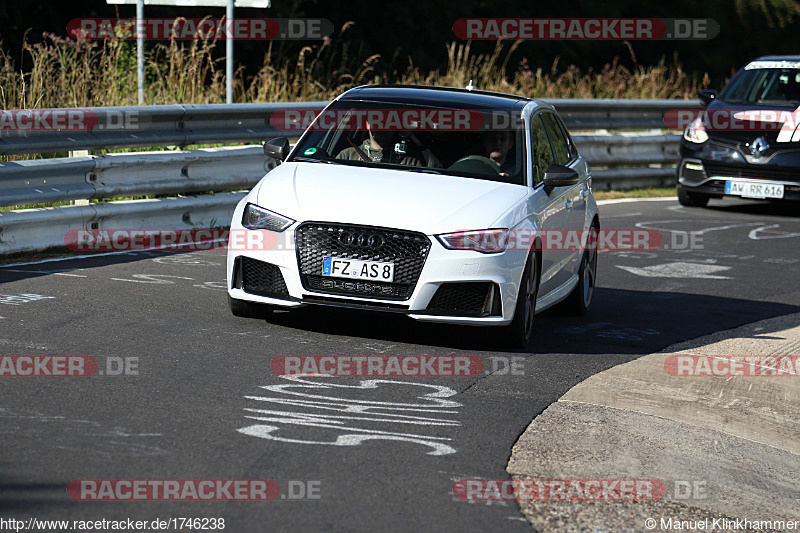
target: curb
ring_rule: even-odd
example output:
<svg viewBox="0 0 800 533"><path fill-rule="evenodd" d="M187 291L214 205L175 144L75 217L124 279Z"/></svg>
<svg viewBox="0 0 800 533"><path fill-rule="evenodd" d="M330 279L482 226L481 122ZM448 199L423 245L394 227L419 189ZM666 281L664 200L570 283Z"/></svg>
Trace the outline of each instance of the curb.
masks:
<svg viewBox="0 0 800 533"><path fill-rule="evenodd" d="M779 376L672 376L665 369L665 361L671 354L765 356L797 355L800 351L800 313L760 321L679 344L596 374L574 387L532 421L514 447L506 471L517 479L639 479L662 480L667 491L661 501L608 502L602 501L518 501L528 520L540 531L662 531L675 528L675 520L694 520L696 530L698 521L740 520L738 531L790 530L800 528L800 455L800 376L794 374ZM788 526L780 521L798 521Z"/></svg>

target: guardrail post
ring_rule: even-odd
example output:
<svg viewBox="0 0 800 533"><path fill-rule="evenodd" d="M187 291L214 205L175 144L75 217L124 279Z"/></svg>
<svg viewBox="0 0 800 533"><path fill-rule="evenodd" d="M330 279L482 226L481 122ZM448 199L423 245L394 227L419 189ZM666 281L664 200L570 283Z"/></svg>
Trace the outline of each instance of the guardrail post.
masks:
<svg viewBox="0 0 800 533"><path fill-rule="evenodd" d="M82 156L89 156L90 154L89 150L72 150L68 152L68 157L72 158ZM90 205L90 199L76 199L71 201L71 205L82 206L86 206Z"/></svg>

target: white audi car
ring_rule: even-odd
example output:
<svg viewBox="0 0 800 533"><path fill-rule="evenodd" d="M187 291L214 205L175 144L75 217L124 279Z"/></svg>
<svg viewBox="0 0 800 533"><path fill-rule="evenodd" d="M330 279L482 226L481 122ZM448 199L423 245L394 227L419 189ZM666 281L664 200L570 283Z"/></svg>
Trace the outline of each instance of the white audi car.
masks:
<svg viewBox="0 0 800 533"><path fill-rule="evenodd" d="M232 220L227 265L228 296L233 315L264 318L272 310L317 305L402 313L421 321L496 327L500 339L521 348L530 342L535 314L557 304L581 315L589 309L596 282L597 254L590 241L593 230L599 230L599 217L591 186L590 168L577 150L563 122L550 104L518 96L444 87L366 86L349 90L330 103L291 149L287 138L265 142L264 151L279 162L236 207ZM281 112L277 120L302 121L303 113Z"/></svg>

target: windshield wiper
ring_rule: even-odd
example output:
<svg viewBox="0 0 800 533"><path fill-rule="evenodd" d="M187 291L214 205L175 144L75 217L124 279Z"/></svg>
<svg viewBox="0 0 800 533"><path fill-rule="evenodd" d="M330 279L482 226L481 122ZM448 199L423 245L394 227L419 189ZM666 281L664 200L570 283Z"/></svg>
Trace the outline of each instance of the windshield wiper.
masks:
<svg viewBox="0 0 800 533"><path fill-rule="evenodd" d="M304 162L321 163L332 164L335 162L331 160L312 158L301 156L297 156L291 159L292 162L297 161Z"/></svg>
<svg viewBox="0 0 800 533"><path fill-rule="evenodd" d="M439 170L428 167L405 166L399 164L380 162L382 161L368 161L368 162L357 160L336 160L336 163L369 168L378 168L382 169L406 171L424 173L441 174L443 173Z"/></svg>
<svg viewBox="0 0 800 533"><path fill-rule="evenodd" d="M800 101L796 100L767 99L760 99L755 103L762 104L767 104L779 106L795 105L799 105Z"/></svg>
<svg viewBox="0 0 800 533"><path fill-rule="evenodd" d="M428 173L433 174L437 174L441 175L442 173L441 171L428 167L406 167L403 169L411 172Z"/></svg>

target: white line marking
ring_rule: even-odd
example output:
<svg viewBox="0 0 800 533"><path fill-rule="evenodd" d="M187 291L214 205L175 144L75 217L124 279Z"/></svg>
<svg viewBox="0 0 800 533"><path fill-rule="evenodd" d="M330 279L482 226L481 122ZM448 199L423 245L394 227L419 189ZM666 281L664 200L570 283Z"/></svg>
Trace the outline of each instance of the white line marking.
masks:
<svg viewBox="0 0 800 533"><path fill-rule="evenodd" d="M621 203L645 202L668 201L677 201L677 196L673 197L666 197L644 198L626 198L616 199L602 200L596 202L598 206L603 205L609 205Z"/></svg>
<svg viewBox="0 0 800 533"><path fill-rule="evenodd" d="M613 218L630 217L642 215L644 214L641 212L635 212L633 213L622 214L616 215L604 215L603 217L604 221L606 219Z"/></svg>
<svg viewBox="0 0 800 533"><path fill-rule="evenodd" d="M50 274L75 277L85 278L88 276L67 273L60 271L33 270L8 269L3 269L3 271L11 272L26 273L46 274ZM84 270L82 269L74 269L77 270Z"/></svg>
<svg viewBox="0 0 800 533"><path fill-rule="evenodd" d="M80 255L51 258L35 261L28 262L14 263L6 265L0 265L0 269L4 269L10 267L23 266L80 259L130 254L131 255L137 255L142 252L159 251L180 251L180 247L193 245L195 243L187 243L179 245L171 245L164 247L145 248L134 250L129 250ZM205 242L222 242L226 239L218 239Z"/></svg>

